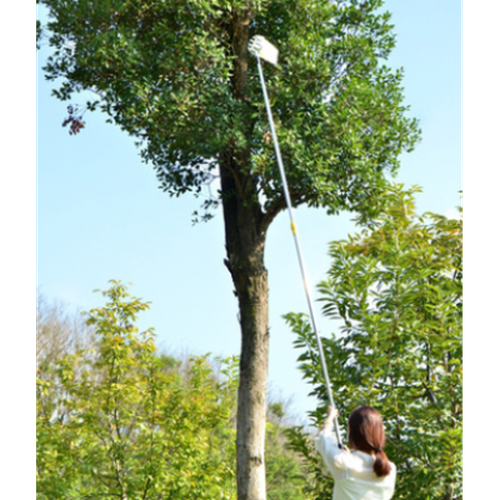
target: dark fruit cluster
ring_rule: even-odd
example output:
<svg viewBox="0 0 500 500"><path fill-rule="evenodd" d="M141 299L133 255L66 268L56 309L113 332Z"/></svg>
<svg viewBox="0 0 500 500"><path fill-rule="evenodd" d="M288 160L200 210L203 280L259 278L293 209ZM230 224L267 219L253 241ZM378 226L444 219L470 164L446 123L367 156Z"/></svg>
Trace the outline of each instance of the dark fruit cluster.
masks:
<svg viewBox="0 0 500 500"><path fill-rule="evenodd" d="M82 119L82 115L77 116L77 110L74 109L70 104L67 109L69 115L62 124L63 128L70 123L70 127L69 134L74 135L80 132L81 129L84 128L85 124Z"/></svg>

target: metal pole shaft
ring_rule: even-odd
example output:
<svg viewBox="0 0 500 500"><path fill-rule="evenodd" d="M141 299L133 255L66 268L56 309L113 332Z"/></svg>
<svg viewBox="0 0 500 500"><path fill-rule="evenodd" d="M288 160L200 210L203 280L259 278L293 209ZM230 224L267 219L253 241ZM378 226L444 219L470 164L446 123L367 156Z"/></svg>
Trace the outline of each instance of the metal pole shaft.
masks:
<svg viewBox="0 0 500 500"><path fill-rule="evenodd" d="M292 205L278 141L275 128L261 64L259 56L255 53L257 62L260 80L272 136L280 174L282 181L286 203L288 211L293 235L303 281L312 324L316 338L324 377L330 404L335 410L336 406L333 399L322 343L318 331L315 312L311 296L310 287L303 259L296 225L293 216ZM334 422L337 440L341 449L342 447L342 441L339 430L338 422L336 418Z"/></svg>

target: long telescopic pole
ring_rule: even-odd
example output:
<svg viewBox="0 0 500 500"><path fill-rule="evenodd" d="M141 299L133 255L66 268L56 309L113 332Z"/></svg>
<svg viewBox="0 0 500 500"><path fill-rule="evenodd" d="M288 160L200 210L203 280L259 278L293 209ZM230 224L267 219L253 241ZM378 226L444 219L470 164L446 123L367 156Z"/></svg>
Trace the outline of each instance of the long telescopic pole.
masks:
<svg viewBox="0 0 500 500"><path fill-rule="evenodd" d="M280 150L273 119L262 68L259 56L257 51L253 51L257 61L258 70L267 113L275 150L279 169L282 182L293 235L306 295L313 329L316 337L322 367L330 405L335 409L336 407L333 398L321 340L318 331L315 313L311 296L310 287L303 260L298 234L297 227L294 220L290 195L281 156ZM335 419L334 424L337 440L340 448L342 448L342 442L337 419Z"/></svg>

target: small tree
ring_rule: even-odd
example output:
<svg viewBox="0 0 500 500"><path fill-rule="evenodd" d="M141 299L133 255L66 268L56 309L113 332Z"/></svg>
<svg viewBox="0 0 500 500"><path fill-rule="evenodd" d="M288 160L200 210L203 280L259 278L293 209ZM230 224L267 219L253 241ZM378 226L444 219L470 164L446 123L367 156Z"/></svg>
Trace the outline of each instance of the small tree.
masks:
<svg viewBox="0 0 500 500"><path fill-rule="evenodd" d="M384 417L387 435L387 453L399 468L395 498L446 500L461 498L462 368L461 326L462 322L462 221L433 214L415 215L413 190L408 192L396 186L389 194L390 204L367 228L347 240L332 243L329 250L332 262L327 279L319 285L324 314L341 322L340 332L323 340L330 376L342 419L358 406L364 404L376 406ZM288 314L287 319L297 336L296 347L303 351L299 358L304 376L314 387L313 394L326 401L315 341L306 318L298 314ZM294 445L308 456L317 474L319 488L326 499L325 477L319 472L319 464L304 436L297 432L291 434ZM325 408L323 404L313 415L315 421L323 417Z"/></svg>
<svg viewBox="0 0 500 500"><path fill-rule="evenodd" d="M122 284L114 281L111 288L103 293L109 300L106 306L90 311L88 321L95 329L97 340L94 354L84 350L61 357L55 365L52 380L38 380L39 397L37 420L37 489L40 500L95 498L129 500L190 499L234 499L236 494L234 479L234 432L229 423L230 412L235 403L234 368L229 360L222 363L223 375L218 381L206 357L192 357L184 374L172 367L171 358L157 355L152 329L139 334L133 323L138 313L149 306L135 298L128 299L128 293ZM47 393L58 395L56 400L46 397ZM59 391L51 391L55 383Z"/></svg>

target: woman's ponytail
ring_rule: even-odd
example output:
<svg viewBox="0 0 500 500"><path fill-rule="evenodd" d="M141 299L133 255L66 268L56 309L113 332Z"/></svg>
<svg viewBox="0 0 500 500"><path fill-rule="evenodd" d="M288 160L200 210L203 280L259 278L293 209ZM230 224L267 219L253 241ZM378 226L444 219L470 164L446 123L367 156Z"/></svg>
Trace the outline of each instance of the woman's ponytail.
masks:
<svg viewBox="0 0 500 500"><path fill-rule="evenodd" d="M375 460L373 466L374 471L377 477L383 477L389 475L391 470L391 466L388 458L384 451L380 447L376 447L375 452Z"/></svg>

